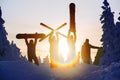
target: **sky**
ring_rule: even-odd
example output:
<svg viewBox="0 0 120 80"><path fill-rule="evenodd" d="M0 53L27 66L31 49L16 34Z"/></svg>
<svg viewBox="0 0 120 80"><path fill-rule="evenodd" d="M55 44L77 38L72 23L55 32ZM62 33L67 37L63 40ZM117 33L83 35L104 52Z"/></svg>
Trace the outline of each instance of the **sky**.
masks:
<svg viewBox="0 0 120 80"><path fill-rule="evenodd" d="M66 22L67 24L66 26L59 30L62 33L66 35L67 35L69 27L69 4L71 3L75 3L76 7L76 21L77 39L76 43L77 51L77 52L80 51L82 45L86 38L89 38L91 44L95 45L100 47L102 43L101 42L100 40L102 35L102 24L101 24L99 19L102 12L103 11L101 7L103 4L102 5L103 0L0 0L0 4L2 11L3 14L2 17L5 21L5 25L4 23L5 28L8 33L8 40L13 41L17 44L17 46L21 49L22 55L26 55L27 54L26 49L27 48L25 44L24 40L20 39L16 39L16 35L19 33L35 33L35 32L48 34L50 31L49 29L45 28L39 24L42 22L46 24L55 29L56 28L60 26L62 24ZM37 48L37 55L39 55L42 57L43 57L49 53L49 44L48 39L43 40L45 41L39 42L38 41ZM116 22L119 15L118 15L120 11L120 5L119 7L120 0L108 0L108 1L110 4L112 11L116 13L114 15L115 19L115 23ZM96 52L96 50L92 50L93 54L97 53ZM59 37L65 40L66 40L65 38L61 37Z"/></svg>

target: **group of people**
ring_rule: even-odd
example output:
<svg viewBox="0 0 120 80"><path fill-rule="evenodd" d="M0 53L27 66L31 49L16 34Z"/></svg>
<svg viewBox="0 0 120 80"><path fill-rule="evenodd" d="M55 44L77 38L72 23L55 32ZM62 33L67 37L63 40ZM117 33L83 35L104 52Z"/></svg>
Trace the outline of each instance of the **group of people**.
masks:
<svg viewBox="0 0 120 80"><path fill-rule="evenodd" d="M59 63L65 62L64 61L64 59L62 55L60 55L59 50L59 37L57 31L56 33L52 33L49 37L50 49L49 48L50 56L51 64L49 65L53 68L54 67L59 67ZM69 49L68 54L69 52L67 62L74 59L75 57L75 46L76 36L73 35L75 34L71 35L70 33L69 31L67 39Z"/></svg>
<svg viewBox="0 0 120 80"><path fill-rule="evenodd" d="M50 53L51 67L57 66L55 64L55 62L63 62L64 60L62 56L62 55L59 54L59 38L58 33L53 33L55 32L51 33L51 35L49 37L49 42L50 46L49 51ZM27 37L26 39L25 37L25 42L27 46L27 51L28 61L33 62L37 65L39 65L38 58L37 60L36 53L36 48L37 38L34 39L36 40L32 40L32 39L28 41ZM75 59L75 54L74 56L75 52L75 45L76 37L75 37L72 35L68 35L68 40L67 38L68 42L69 50L69 55L68 60L69 60L74 57Z"/></svg>
<svg viewBox="0 0 120 80"><path fill-rule="evenodd" d="M50 49L49 49L51 61L52 64L50 65L53 66L54 62L55 61L60 60L59 57L58 53L59 49L58 51L58 45L59 39L58 34L55 34L54 36L54 32L52 33L51 34L49 37ZM37 39L39 38L34 38L34 40L30 39L32 40L28 40L28 38L25 38L25 42L27 46L27 53L28 61L33 62L37 65L39 65L39 62L36 56L36 49Z"/></svg>
<svg viewBox="0 0 120 80"><path fill-rule="evenodd" d="M59 52L58 48L58 44L59 40L58 34L55 34L54 36L53 32L49 37L50 49L49 49L51 61L51 66L54 66L54 62L58 62L62 59L58 53L59 53L58 50ZM28 59L28 61L33 62L33 60L35 64L38 65L39 65L38 58L37 60L36 53L36 48L37 38L34 39L36 40L30 40L29 43L27 38L25 38L25 40L27 47L27 51L28 55L27 53ZM90 64L91 62L91 48L98 49L99 49L99 47L94 46L89 43L89 39L86 39L83 45L82 44L81 52L81 56L84 63ZM70 53L68 56L68 61L72 59L73 58L75 58L75 45L76 37L72 35L69 35L68 38L69 53Z"/></svg>

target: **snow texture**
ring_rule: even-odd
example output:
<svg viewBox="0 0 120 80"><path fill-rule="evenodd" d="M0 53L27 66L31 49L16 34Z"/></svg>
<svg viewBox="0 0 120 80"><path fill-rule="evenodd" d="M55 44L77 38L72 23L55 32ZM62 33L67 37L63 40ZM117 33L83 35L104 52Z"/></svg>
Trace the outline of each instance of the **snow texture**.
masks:
<svg viewBox="0 0 120 80"><path fill-rule="evenodd" d="M0 80L119 80L120 78L120 62L116 63L113 63L109 66L97 66L85 64L79 64L74 68L51 68L50 69L49 64L42 64L42 63L38 66L36 66L36 65L26 61L1 61L0 64Z"/></svg>

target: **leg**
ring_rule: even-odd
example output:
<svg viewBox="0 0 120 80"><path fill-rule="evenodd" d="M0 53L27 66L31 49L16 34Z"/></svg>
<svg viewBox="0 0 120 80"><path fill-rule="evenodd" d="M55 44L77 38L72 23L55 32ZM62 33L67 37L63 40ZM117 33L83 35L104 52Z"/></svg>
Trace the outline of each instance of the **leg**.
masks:
<svg viewBox="0 0 120 80"><path fill-rule="evenodd" d="M86 61L87 64L90 64L90 59L89 57Z"/></svg>
<svg viewBox="0 0 120 80"><path fill-rule="evenodd" d="M28 57L28 61L32 62L32 58L29 54Z"/></svg>
<svg viewBox="0 0 120 80"><path fill-rule="evenodd" d="M33 59L36 65L39 65L39 62L36 56L33 58Z"/></svg>

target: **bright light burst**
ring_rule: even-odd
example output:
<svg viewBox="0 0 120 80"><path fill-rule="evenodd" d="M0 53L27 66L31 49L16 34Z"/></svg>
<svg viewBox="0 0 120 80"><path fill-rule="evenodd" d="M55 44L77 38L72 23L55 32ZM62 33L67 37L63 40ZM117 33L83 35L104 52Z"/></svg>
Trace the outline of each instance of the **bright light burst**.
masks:
<svg viewBox="0 0 120 80"><path fill-rule="evenodd" d="M66 61L68 56L68 49L67 40L65 38L61 37L59 43L59 53L64 59L64 61Z"/></svg>

